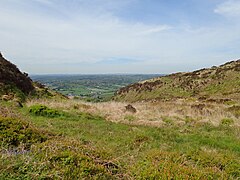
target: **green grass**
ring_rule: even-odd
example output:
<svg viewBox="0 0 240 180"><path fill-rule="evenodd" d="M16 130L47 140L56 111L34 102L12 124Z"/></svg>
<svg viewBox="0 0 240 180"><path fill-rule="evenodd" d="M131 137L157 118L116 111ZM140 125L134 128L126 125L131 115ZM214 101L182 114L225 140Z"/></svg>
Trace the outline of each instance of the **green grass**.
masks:
<svg viewBox="0 0 240 180"><path fill-rule="evenodd" d="M166 125L161 128L125 125L106 121L101 117L74 110L70 110L67 116L61 117L57 117L37 116L29 113L29 108L23 108L21 111L22 116L26 118L28 122L41 131L42 130L47 130L55 135L49 137L45 142L39 143L34 143L27 154L9 155L3 153L0 163L0 179L14 179L18 177L21 179L56 179L62 178L67 179L132 179L228 179L236 179L240 177L240 144L239 137L240 133L239 128L226 125L222 125L215 127L209 124L197 125L194 126L192 123L180 126L173 126L171 119L166 118Z"/></svg>

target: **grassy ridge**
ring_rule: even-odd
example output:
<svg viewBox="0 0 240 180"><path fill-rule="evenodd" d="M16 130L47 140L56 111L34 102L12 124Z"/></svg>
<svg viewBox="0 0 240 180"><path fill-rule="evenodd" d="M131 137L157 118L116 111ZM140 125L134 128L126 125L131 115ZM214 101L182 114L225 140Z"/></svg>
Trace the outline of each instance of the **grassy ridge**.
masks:
<svg viewBox="0 0 240 180"><path fill-rule="evenodd" d="M152 79L134 84L120 89L114 99L118 101L124 101L133 102L145 100L161 100L184 99L188 99L192 98L195 99L216 100L223 99L221 100L233 99L238 102L240 102L240 64L240 60L230 62L218 67L213 67L208 69L204 69L192 72L186 73L179 73L173 74L166 76Z"/></svg>
<svg viewBox="0 0 240 180"><path fill-rule="evenodd" d="M30 108L21 109L22 116L32 125L39 130L46 129L55 135L49 136L46 141L41 143L35 142L27 153L20 151L16 154L11 153L6 150L1 152L0 169L0 179L13 179L17 177L21 179L39 179L43 178L54 179L75 179L79 178L96 179L168 179L172 178L179 179L235 179L240 177L240 144L239 137L240 133L239 128L230 126L231 123L223 123L218 126L213 126L207 123L195 125L190 122L180 126L173 125L169 123L160 128L128 125L120 124L106 121L101 117L79 111L73 108L69 109L50 109L55 112L65 112L64 115L56 117L29 113Z"/></svg>

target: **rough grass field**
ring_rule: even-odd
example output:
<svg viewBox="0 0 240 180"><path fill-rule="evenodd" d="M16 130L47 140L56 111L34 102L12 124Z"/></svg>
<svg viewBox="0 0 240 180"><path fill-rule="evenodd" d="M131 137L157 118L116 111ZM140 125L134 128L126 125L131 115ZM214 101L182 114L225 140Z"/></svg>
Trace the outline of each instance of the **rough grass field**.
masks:
<svg viewBox="0 0 240 180"><path fill-rule="evenodd" d="M152 108L145 105L145 111L139 112L140 107L144 110L144 104L134 104L138 111L136 114L122 111L124 104L111 102L107 103L86 103L75 101L33 101L29 102L21 109L15 107L10 103L1 103L0 113L2 114L0 128L4 132L7 128L4 122L10 118L19 119L16 122L23 124L20 128L25 136L30 137L28 146L25 146L25 140L20 138L17 145L6 146L6 143L1 145L0 174L0 179L236 179L240 178L240 138L239 119L232 114L233 112L227 111L229 106L221 105L217 106L216 109L227 109L218 116L213 113L216 123L211 123L211 121L199 121L192 116L201 113L190 110L189 106L180 104L179 107L183 107L183 112L194 113L186 117L181 116L179 121L176 113L173 117L167 114L159 118L161 123L157 125L151 123L151 118L156 119L160 113L155 110L157 114L156 116L147 117L144 113L153 111ZM35 109L45 107L50 114L50 117L46 113L32 113L31 109ZM11 138L16 132L9 133L7 141L5 136L1 136L4 140L3 142L11 142ZM41 141L35 139L35 133L40 133L45 138ZM115 121L119 117L123 117L123 120ZM168 109L174 105L166 104ZM145 122L140 124L145 117ZM161 104L156 107L164 107ZM174 109L177 110L177 104ZM166 112L162 109L162 113ZM15 122L12 126L16 126Z"/></svg>

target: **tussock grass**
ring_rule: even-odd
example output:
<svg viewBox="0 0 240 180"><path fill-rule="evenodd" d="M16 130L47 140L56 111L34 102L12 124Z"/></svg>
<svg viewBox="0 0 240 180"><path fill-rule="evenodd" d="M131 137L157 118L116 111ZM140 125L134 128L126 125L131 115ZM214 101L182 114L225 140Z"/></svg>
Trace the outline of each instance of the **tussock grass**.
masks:
<svg viewBox="0 0 240 180"><path fill-rule="evenodd" d="M234 123L233 124L240 127L240 119L236 115L236 110L229 111L235 107L238 105L231 106L226 104L208 103L204 103L196 101L191 101L181 100L165 102L143 102L131 103L137 109L137 113L133 113L126 111L125 107L129 103L119 102L113 102L93 103L73 100L69 101L55 101L41 100L39 101L31 101L26 105L30 106L37 103L47 105L53 108L61 108L68 111L73 111L87 112L98 115L103 116L106 120L114 122L118 122L135 125L146 125L160 127L164 124L166 124L166 118L171 119L172 123L180 125L182 124L189 123L188 121L192 121L192 124L198 125L196 124L210 123L217 126L217 125L221 124L222 119L232 119Z"/></svg>

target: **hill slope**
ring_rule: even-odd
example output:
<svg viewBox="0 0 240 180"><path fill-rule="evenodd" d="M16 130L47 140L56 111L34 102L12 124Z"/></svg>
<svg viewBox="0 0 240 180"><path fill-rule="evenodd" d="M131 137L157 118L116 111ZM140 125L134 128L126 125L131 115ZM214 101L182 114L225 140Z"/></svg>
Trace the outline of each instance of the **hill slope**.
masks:
<svg viewBox="0 0 240 180"><path fill-rule="evenodd" d="M7 100L12 100L14 99L19 101L23 101L30 95L32 96L30 97L41 98L47 98L51 97L58 98L67 98L61 94L44 87L43 85L37 82L34 82L29 78L27 73L23 73L18 69L16 65L13 64L9 61L4 58L0 52L0 99Z"/></svg>
<svg viewBox="0 0 240 180"><path fill-rule="evenodd" d="M28 77L26 73L22 73L16 66L4 58L0 52L0 81L1 91L3 86L10 85L17 88L23 92L23 93L27 94L34 90L34 88L32 84L32 80Z"/></svg>
<svg viewBox="0 0 240 180"><path fill-rule="evenodd" d="M127 101L132 102L146 100L172 100L182 98L190 98L206 100L213 101L227 101L231 99L238 101L240 100L240 60L232 61L218 67L207 68L199 70L193 72L183 73L178 73L152 79L134 84L128 86L120 89L115 95L114 100L121 101Z"/></svg>

